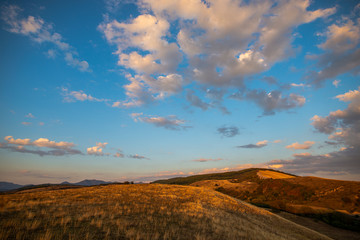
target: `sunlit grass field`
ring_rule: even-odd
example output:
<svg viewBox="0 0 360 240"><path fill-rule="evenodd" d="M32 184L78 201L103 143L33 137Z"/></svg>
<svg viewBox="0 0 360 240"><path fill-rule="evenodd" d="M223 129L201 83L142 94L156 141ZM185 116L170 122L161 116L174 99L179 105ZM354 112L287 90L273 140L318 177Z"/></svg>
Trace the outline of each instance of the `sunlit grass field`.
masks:
<svg viewBox="0 0 360 240"><path fill-rule="evenodd" d="M288 221L262 209L250 205L213 190L209 189L186 186L151 184L141 184L137 185L113 185L88 187L73 189L49 190L0 195L0 239L160 239L290 239L329 239L324 236Z"/></svg>

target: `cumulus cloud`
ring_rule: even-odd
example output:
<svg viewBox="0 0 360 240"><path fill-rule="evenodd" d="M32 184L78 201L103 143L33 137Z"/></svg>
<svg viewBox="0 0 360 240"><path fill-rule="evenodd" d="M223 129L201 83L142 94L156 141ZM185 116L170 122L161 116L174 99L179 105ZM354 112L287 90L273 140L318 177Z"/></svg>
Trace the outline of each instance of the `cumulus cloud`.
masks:
<svg viewBox="0 0 360 240"><path fill-rule="evenodd" d="M165 37L168 32L170 25L166 19L148 14L144 14L137 17L128 23L121 23L116 20L110 22L104 23L99 26L99 30L103 32L108 42L116 45L118 49L119 59L118 64L136 70L136 71L150 74L156 72L169 73L174 72L181 59L181 55L178 46L174 43L169 43ZM134 51L129 55L121 51L131 47L137 47L145 51L149 51L150 53L143 56Z"/></svg>
<svg viewBox="0 0 360 240"><path fill-rule="evenodd" d="M233 137L240 134L239 129L238 127L234 126L222 126L217 129L218 134L219 134L225 137Z"/></svg>
<svg viewBox="0 0 360 240"><path fill-rule="evenodd" d="M114 102L113 107L125 108L134 107L150 104L156 101L156 100L160 100L177 93L182 90L183 80L182 76L178 74L174 74L162 75L155 78L151 76L141 75L137 75L133 76L129 74L125 75L130 82L130 83L124 86L125 92L127 99L123 101L118 101Z"/></svg>
<svg viewBox="0 0 360 240"><path fill-rule="evenodd" d="M224 160L221 158L213 159L199 158L201 159L196 159L191 161L198 162L208 162L216 161L220 161Z"/></svg>
<svg viewBox="0 0 360 240"><path fill-rule="evenodd" d="M294 143L286 146L286 148L291 149L297 150L300 149L310 149L315 142L313 141L306 141L302 144L301 144L297 142Z"/></svg>
<svg viewBox="0 0 360 240"><path fill-rule="evenodd" d="M7 136L3 139L9 144L22 145L29 145L39 147L55 148L62 149L66 149L71 148L75 146L74 143L66 142L62 141L60 142L50 141L49 139L45 138L40 138L36 140L32 141L29 139L15 139L11 136Z"/></svg>
<svg viewBox="0 0 360 240"><path fill-rule="evenodd" d="M216 85L242 85L244 76L264 71L273 63L284 58L291 48L291 34L294 28L301 24L310 22L318 18L327 16L333 13L335 9L321 9L313 11L308 11L309 1L296 0L290 1L281 1L274 5L271 1L251 2L245 4L238 1L215 1L207 2L192 0L175 1L171 3L163 1L145 0L146 5L158 16L168 16L169 21L179 20L184 23L177 36L177 40L183 53L188 56L192 73L192 78L200 82ZM194 24L185 24L190 21Z"/></svg>
<svg viewBox="0 0 360 240"><path fill-rule="evenodd" d="M293 50L292 41L292 35L297 26L331 15L335 12L335 8L309 10L310 0L268 1L251 1L247 2L230 0L218 1L185 0L175 1L141 0L138 5L141 14L124 21L118 21L107 16L98 28L103 34L108 43L116 47L115 53L118 57L118 65L128 70L127 79L131 82L124 86L126 93L127 99L116 101L113 107L131 107L144 105L181 91L184 82L194 81L204 86L229 88L234 87L245 88L244 79L249 76L268 70L273 64L290 56ZM260 106L265 108L265 114L272 114L277 111L302 106L305 100L302 96L293 94L284 98L279 97L279 93L273 92L279 103L275 107L268 106L270 100L254 101ZM206 110L212 107L218 107L225 115L230 112L218 102L208 103L197 96L192 91L188 91L186 97L191 105ZM253 97L253 93L249 92L249 99L265 98L258 96ZM274 84L274 79L268 79L270 83Z"/></svg>
<svg viewBox="0 0 360 240"><path fill-rule="evenodd" d="M357 177L360 176L360 163L359 159L360 153L360 112L359 108L360 104L360 89L357 90L351 90L343 94L337 95L336 98L341 101L349 102L348 106L343 110L338 110L331 112L328 116L322 117L316 115L311 119L313 127L319 132L328 135L328 138L332 141L325 141L325 143L335 146L343 146L338 151L334 151L326 154L317 155L313 155L309 153L293 154L294 159L282 160L275 160L271 163L282 165L281 170L301 174L315 174L325 173L330 176L335 176L335 174L341 174L344 176L351 174L355 174ZM296 144L288 145L295 148L297 146L310 147L312 142L306 143L302 144ZM307 148L299 148L303 150Z"/></svg>
<svg viewBox="0 0 360 240"><path fill-rule="evenodd" d="M272 115L276 113L274 112L288 110L294 108L300 107L304 105L306 101L305 97L291 93L289 96L283 96L281 92L277 90L272 91L268 93L262 90L252 90L244 92L239 92L231 96L231 98L241 100L247 100L252 101L264 110L262 115Z"/></svg>
<svg viewBox="0 0 360 240"><path fill-rule="evenodd" d="M64 54L64 59L67 64L81 71L91 71L89 65L87 61L81 60L77 57L78 53L74 49L73 47L64 41L62 36L58 33L53 30L53 25L45 22L42 18L38 17L31 16L25 17L21 16L22 9L15 5L4 6L1 17L6 24L6 30L13 33L23 35L29 37L31 40L40 44L43 43L51 44L59 50ZM52 58L56 55L51 54Z"/></svg>
<svg viewBox="0 0 360 240"><path fill-rule="evenodd" d="M262 140L264 141L260 141L255 144L249 144L245 145L237 146L237 148L262 148L266 146L267 146L268 142L267 140Z"/></svg>
<svg viewBox="0 0 360 240"><path fill-rule="evenodd" d="M107 99L99 99L92 96L88 94L84 93L85 92L81 90L77 91L70 91L66 88L61 88L61 93L65 102L85 101L101 102L108 101Z"/></svg>
<svg viewBox="0 0 360 240"><path fill-rule="evenodd" d="M135 113L131 114L131 116L134 120L136 122L144 122L152 124L156 126L157 127L162 127L171 130L183 130L188 128L191 126L184 126L184 125L186 121L184 120L178 119L176 116L172 115L166 117L150 116L145 116L144 117L142 113Z"/></svg>
<svg viewBox="0 0 360 240"><path fill-rule="evenodd" d="M280 168L282 171L289 172L296 174L306 175L311 174L317 174L323 172L333 175L338 173L342 173L343 175L350 174L360 174L360 162L358 161L358 157L360 153L359 148L348 148L342 150L320 155L312 155L308 153L298 154L293 154L294 159L284 160L274 160L268 163L268 165L274 164L282 166Z"/></svg>
<svg viewBox="0 0 360 240"><path fill-rule="evenodd" d="M358 90L350 90L350 91L340 95L338 95L335 97L341 101L350 102L345 110L338 110L331 112L327 117L321 117L317 115L311 118L312 124L318 132L324 133L329 135L329 139L346 145L350 147L359 147L360 137L360 112L359 108L360 104L360 86Z"/></svg>
<svg viewBox="0 0 360 240"><path fill-rule="evenodd" d="M87 153L88 155L103 156L104 154L107 155L109 154L103 153L103 148L105 148L108 143L106 142L103 143L99 142L95 144L97 145L92 147L87 148Z"/></svg>
<svg viewBox="0 0 360 240"><path fill-rule="evenodd" d="M116 20L102 23L98 29L103 32L105 37L109 43L116 45L118 49L116 53L119 57L118 65L123 66L136 72L135 76L128 74L127 78L131 83L124 86L128 100L122 103L119 101L114 107L124 106L125 107L139 106L153 101L156 99L162 99L167 96L177 93L182 90L183 77L175 72L182 58L180 51L176 43L169 43L166 39L170 25L167 20L159 16L155 16L148 14L142 14L137 17L128 23L121 23ZM142 51L133 51L128 53L127 49L132 49L135 47ZM140 53L143 51L150 52L144 55Z"/></svg>
<svg viewBox="0 0 360 240"><path fill-rule="evenodd" d="M310 72L307 77L309 82L319 87L328 79L334 78L343 73L349 72L355 75L360 74L360 51L359 47L360 37L360 18L356 19L356 22L346 18L342 22L338 22L329 26L327 30L324 34L327 40L318 46L325 51L325 53L315 57L318 61L318 66L322 69L316 73L316 71Z"/></svg>
<svg viewBox="0 0 360 240"><path fill-rule="evenodd" d="M62 156L67 155L82 154L81 151L74 149L75 144L70 142L63 142L65 141L58 142L52 141L46 138L40 138L36 140L32 141L33 140L27 138L25 139L15 139L11 136L4 137L5 143L0 143L0 148L8 149L15 152L27 153L36 154L40 156L52 155L53 156ZM39 148L49 148L53 150L44 151ZM28 147L32 147L32 149L26 148Z"/></svg>

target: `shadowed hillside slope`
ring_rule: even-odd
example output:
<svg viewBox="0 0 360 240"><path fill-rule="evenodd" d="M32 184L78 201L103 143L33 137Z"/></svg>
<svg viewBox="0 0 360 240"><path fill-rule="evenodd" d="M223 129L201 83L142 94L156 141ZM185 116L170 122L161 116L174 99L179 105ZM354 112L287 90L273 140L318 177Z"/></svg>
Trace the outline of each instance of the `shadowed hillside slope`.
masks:
<svg viewBox="0 0 360 240"><path fill-rule="evenodd" d="M335 226L355 230L360 230L360 224L359 218L360 212L360 182L350 181L344 181L311 177L300 177L268 169L247 169L241 171L200 175L156 181L159 183L190 185L212 189L259 206L265 206L297 214L319 218L320 219Z"/></svg>
<svg viewBox="0 0 360 240"><path fill-rule="evenodd" d="M23 239L277 239L328 239L328 238L304 227L295 224L269 212L209 189L186 186L146 184L142 185L118 185L98 186L85 188L54 190L0 195L0 239L12 238Z"/></svg>

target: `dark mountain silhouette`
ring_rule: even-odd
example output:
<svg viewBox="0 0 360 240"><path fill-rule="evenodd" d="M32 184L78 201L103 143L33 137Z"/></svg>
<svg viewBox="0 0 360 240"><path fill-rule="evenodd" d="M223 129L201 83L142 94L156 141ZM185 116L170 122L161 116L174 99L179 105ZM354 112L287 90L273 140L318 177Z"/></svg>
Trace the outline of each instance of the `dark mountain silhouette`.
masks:
<svg viewBox="0 0 360 240"><path fill-rule="evenodd" d="M36 188L41 188L53 186L63 186L62 188L65 186L92 186L105 184L109 184L118 183L116 182L109 182L101 180L91 179L87 179L79 182L73 183L72 183L65 181L59 184L43 184L31 185L33 184L26 185L22 185L16 184L9 182L0 182L0 192L12 191L25 190Z"/></svg>
<svg viewBox="0 0 360 240"><path fill-rule="evenodd" d="M17 189L23 187L23 185L16 184L9 182L0 182L0 191L7 191Z"/></svg>

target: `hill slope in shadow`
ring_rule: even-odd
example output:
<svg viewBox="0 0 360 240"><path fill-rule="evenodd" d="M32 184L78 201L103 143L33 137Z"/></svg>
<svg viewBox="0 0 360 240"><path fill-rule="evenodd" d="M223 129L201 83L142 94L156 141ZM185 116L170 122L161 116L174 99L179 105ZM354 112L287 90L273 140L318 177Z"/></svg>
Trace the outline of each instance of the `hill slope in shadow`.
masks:
<svg viewBox="0 0 360 240"><path fill-rule="evenodd" d="M246 169L241 171L210 174L200 175L156 181L156 183L171 184L189 185L211 189L221 192L236 198L253 204L258 206L267 207L285 211L296 214L315 217L335 226L352 230L360 230L360 182L350 181L343 181L313 177L301 177L268 169Z"/></svg>

